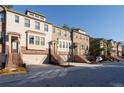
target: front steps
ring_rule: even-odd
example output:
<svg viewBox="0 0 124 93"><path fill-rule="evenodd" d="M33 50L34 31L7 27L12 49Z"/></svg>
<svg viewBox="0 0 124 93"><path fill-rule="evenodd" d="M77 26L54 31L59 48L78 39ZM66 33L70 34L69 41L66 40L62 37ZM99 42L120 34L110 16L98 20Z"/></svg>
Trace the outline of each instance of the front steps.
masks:
<svg viewBox="0 0 124 93"><path fill-rule="evenodd" d="M77 55L74 56L74 61L77 62L82 63L86 63L91 64L91 62L85 57Z"/></svg>
<svg viewBox="0 0 124 93"><path fill-rule="evenodd" d="M11 70L12 69L13 70L17 68L22 66L23 63L21 58L20 54L16 53L11 53L8 55L7 62L5 69L10 69Z"/></svg>
<svg viewBox="0 0 124 93"><path fill-rule="evenodd" d="M62 66L67 66L68 64L69 63L65 61L57 54L52 52L51 55L51 62L54 64Z"/></svg>

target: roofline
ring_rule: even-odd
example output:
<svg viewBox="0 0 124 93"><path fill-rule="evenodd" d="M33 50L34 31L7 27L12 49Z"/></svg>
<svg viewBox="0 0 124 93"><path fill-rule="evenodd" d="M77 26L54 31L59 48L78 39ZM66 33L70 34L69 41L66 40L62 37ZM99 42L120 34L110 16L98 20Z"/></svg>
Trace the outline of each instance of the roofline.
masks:
<svg viewBox="0 0 124 93"><path fill-rule="evenodd" d="M72 30L80 30L86 32L84 29L79 28L75 28Z"/></svg>
<svg viewBox="0 0 124 93"><path fill-rule="evenodd" d="M75 32L86 36L90 37L90 35L81 33L77 31L73 30L73 32Z"/></svg>
<svg viewBox="0 0 124 93"><path fill-rule="evenodd" d="M39 19L31 17L23 13L20 13L13 10L7 8L1 5L0 6L2 7L6 10L5 11L11 12L16 14L30 18L41 22L47 23L57 28L71 32L70 30L63 29L62 27L56 26L51 23L47 22L48 21L43 21ZM81 33L77 31L73 31L75 30L72 31L86 36L91 37L89 35ZM86 31L83 30L85 33ZM29 11L30 11L30 10L26 10ZM79 29L81 30L83 29ZM33 13L34 13L35 12L33 12ZM45 18L46 18L46 17L45 16ZM32 11L31 11L31 12L32 12Z"/></svg>
<svg viewBox="0 0 124 93"><path fill-rule="evenodd" d="M46 18L44 15L34 11L27 9L25 13L27 14L27 12L35 13L36 14L45 18Z"/></svg>
<svg viewBox="0 0 124 93"><path fill-rule="evenodd" d="M69 30L67 30L61 27L54 25L53 24L54 27L67 31L72 32Z"/></svg>
<svg viewBox="0 0 124 93"><path fill-rule="evenodd" d="M7 11L7 8L5 6L1 5L0 6L1 7L6 11Z"/></svg>
<svg viewBox="0 0 124 93"><path fill-rule="evenodd" d="M7 9L8 12L10 12L24 16L35 20L47 23L53 25L53 24L46 21L43 21L39 19L31 17L22 13L17 12L13 10Z"/></svg>

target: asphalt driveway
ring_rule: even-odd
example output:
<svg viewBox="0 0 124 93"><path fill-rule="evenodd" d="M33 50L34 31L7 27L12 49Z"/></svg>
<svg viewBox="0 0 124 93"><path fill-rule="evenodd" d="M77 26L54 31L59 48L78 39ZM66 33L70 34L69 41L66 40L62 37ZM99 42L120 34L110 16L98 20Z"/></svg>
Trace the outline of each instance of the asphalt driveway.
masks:
<svg viewBox="0 0 124 93"><path fill-rule="evenodd" d="M124 62L116 62L112 63L96 64L76 64L76 67L61 67L53 65L32 66L28 66L28 73L26 74L21 74L5 76L0 76L0 86L3 87L73 87L71 86L76 87L123 87L124 85L124 74L123 76L124 70Z"/></svg>

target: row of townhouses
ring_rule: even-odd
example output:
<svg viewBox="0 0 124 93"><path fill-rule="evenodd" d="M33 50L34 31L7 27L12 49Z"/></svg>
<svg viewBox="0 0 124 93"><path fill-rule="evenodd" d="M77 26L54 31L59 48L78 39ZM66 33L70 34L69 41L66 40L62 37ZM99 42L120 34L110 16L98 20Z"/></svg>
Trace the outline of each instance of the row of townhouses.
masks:
<svg viewBox="0 0 124 93"><path fill-rule="evenodd" d="M96 46L96 48L100 47L105 49L101 51L100 50L99 55L103 55L108 56L108 54L114 57L120 56L121 58L122 54L122 44L116 42L112 40L98 39L91 39L90 41L90 36L84 30L75 28L71 29L70 29L66 27L59 27L49 22L47 22L47 20L45 16L39 13L29 10L25 10L27 11L23 14L7 8L3 6L0 6L0 65L6 64L5 65L6 68L13 67L21 66L22 64L33 65L40 65L46 63L52 63L62 65L67 65L69 61L70 62L81 62L92 63L86 59L89 54L92 55L96 55L94 54L98 52L91 52L95 50L94 45L96 44L95 48ZM98 42L97 45L93 40L95 40Z"/></svg>
<svg viewBox="0 0 124 93"><path fill-rule="evenodd" d="M120 42L115 41L111 39L109 40L102 38L91 38L90 41L90 51L91 55L99 56L97 55L107 57L111 57L115 59L121 59L122 57L123 44ZM93 51L94 50L96 51Z"/></svg>
<svg viewBox="0 0 124 93"><path fill-rule="evenodd" d="M36 12L30 10L26 10L25 14L19 13L13 10L7 8L3 6L0 6L0 65L5 64L7 68L8 67L20 66L24 63L30 65L39 65L44 63L53 62L56 64L66 64L68 60L69 62L74 61L78 62L82 60L83 61L90 62L85 58L88 53L89 49L89 35L83 30L79 29L75 29L71 30L63 27L58 27L51 23L47 22L46 17L43 15Z"/></svg>

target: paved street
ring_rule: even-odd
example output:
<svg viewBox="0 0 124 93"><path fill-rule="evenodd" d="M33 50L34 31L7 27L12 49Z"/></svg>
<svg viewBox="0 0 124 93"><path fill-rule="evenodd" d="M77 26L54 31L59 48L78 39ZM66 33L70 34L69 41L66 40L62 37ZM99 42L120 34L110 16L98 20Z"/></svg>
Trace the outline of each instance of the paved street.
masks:
<svg viewBox="0 0 124 93"><path fill-rule="evenodd" d="M13 87L19 86L22 87L29 87L27 86L33 87L37 86L38 87L46 86L47 87L73 87L71 86L78 87L121 87L123 86L124 88L124 62L116 62L112 63L96 64L83 64L80 66L79 66L80 64L76 64L76 67L70 67L66 68L52 65L34 66L32 66L28 67L28 72L27 74L23 74L4 76L0 76L0 86L3 87L8 87L6 86Z"/></svg>

